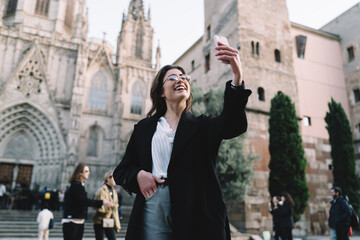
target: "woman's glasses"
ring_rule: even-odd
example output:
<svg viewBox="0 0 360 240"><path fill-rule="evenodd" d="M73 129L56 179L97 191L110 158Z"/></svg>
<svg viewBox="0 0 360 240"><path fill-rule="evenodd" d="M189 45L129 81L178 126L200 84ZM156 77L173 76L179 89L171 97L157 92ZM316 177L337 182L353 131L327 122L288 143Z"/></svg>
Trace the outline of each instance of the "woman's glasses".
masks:
<svg viewBox="0 0 360 240"><path fill-rule="evenodd" d="M190 82L191 77L189 75L183 74L179 76L176 75L176 74L172 74L170 75L165 79L164 84L167 80L171 81L176 82L180 80Z"/></svg>

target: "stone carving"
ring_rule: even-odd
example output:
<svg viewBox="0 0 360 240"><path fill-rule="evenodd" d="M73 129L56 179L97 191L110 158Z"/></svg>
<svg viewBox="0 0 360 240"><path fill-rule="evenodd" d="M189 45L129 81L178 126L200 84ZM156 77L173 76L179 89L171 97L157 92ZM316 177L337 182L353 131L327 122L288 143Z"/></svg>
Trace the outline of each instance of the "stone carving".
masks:
<svg viewBox="0 0 360 240"><path fill-rule="evenodd" d="M17 90L21 91L24 95L28 97L33 94L39 94L41 91L41 87L40 85L43 81L43 76L40 70L39 65L39 64L37 60L34 55L32 58L30 58L23 68L20 71L18 75L19 85L17 86Z"/></svg>

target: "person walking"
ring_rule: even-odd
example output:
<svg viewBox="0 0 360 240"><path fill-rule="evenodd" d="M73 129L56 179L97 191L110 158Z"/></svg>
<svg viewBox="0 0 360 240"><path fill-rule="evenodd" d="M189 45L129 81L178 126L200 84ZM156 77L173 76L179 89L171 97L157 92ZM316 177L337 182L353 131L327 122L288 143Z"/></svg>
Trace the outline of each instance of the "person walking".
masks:
<svg viewBox="0 0 360 240"><path fill-rule="evenodd" d="M233 76L233 80L228 81L225 88L223 110L218 117L202 115L198 117L193 116L190 112L192 100L190 78L181 66L167 65L160 69L153 81L150 93L153 105L146 118L142 120L135 126L124 156L114 172L115 181L130 193L137 193L129 221L126 236L126 240L181 240L215 239L219 240L230 239L229 221L215 167L217 155L220 144L223 139L231 139L247 131L247 121L245 111L246 104L251 91L245 89L238 50L222 43L218 42L216 57L220 62L226 62L230 65Z"/></svg>
<svg viewBox="0 0 360 240"><path fill-rule="evenodd" d="M102 207L103 205L107 207L113 207L113 203L112 203L105 199L103 200L95 200L87 198L87 192L85 191L84 182L89 177L90 173L89 167L83 163L79 163L75 168L72 174L69 179L70 187L66 190L64 200L64 207L62 223L62 228L63 232L64 240L81 240L83 236L85 219L87 218L87 208L90 206L98 208Z"/></svg>
<svg viewBox="0 0 360 240"><path fill-rule="evenodd" d="M332 239L341 240L349 240L349 234L351 214L351 210L347 202L342 195L342 191L340 187L332 186L330 193L332 198L331 205L329 212L329 216L328 223L331 230Z"/></svg>
<svg viewBox="0 0 360 240"><path fill-rule="evenodd" d="M269 202L269 212L272 214L273 218L273 226L274 238L275 240L279 240L280 235L279 218L279 205L278 207L280 200L280 196L273 196L272 201L273 202Z"/></svg>
<svg viewBox="0 0 360 240"><path fill-rule="evenodd" d="M280 234L281 240L292 240L292 230L294 225L293 216L293 212L294 202L291 196L287 192L283 192L281 196L281 200L279 203L279 210L278 214L279 220L279 224Z"/></svg>
<svg viewBox="0 0 360 240"><path fill-rule="evenodd" d="M42 240L43 238L46 240L50 239L49 238L49 227L50 219L52 219L54 218L53 213L47 208L49 208L47 204L44 204L44 208L38 213L37 218L37 223L39 224L38 229L39 227L39 240Z"/></svg>
<svg viewBox="0 0 360 240"><path fill-rule="evenodd" d="M103 240L105 235L108 240L116 240L116 232L119 232L121 228L119 217L118 208L119 204L118 203L118 197L117 193L114 188L113 188L116 184L113 177L113 172L109 170L104 176L104 183L97 192L95 198L97 200L103 200L105 199L113 203L113 206L111 207L102 206L101 208L98 208L93 218L94 227L96 240ZM109 221L110 225L106 226L104 221Z"/></svg>

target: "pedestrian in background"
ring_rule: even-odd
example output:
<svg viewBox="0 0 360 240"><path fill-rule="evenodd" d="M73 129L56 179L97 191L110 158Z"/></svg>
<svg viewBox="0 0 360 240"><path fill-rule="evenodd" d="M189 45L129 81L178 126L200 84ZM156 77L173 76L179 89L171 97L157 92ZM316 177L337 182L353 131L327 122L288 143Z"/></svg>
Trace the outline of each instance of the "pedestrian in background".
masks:
<svg viewBox="0 0 360 240"><path fill-rule="evenodd" d="M331 189L330 193L333 200L331 202L331 207L329 212L329 216L328 223L331 230L332 240L336 239L337 240L349 240L349 234L351 214L351 210L347 202L342 195L342 189L334 185Z"/></svg>
<svg viewBox="0 0 360 240"><path fill-rule="evenodd" d="M89 167L83 163L79 163L75 168L72 174L69 179L69 181L71 184L65 193L64 202L64 210L62 222L63 226L63 232L64 240L81 240L83 236L85 219L87 218L87 208L90 206L94 207L99 208L104 205L108 207L112 207L114 205L106 199L102 200L95 200L87 198L87 192L85 191L84 182L89 177L90 173Z"/></svg>
<svg viewBox="0 0 360 240"><path fill-rule="evenodd" d="M0 182L0 209L5 209L6 203L6 187L3 182Z"/></svg>
<svg viewBox="0 0 360 240"><path fill-rule="evenodd" d="M293 212L294 202L291 196L287 192L283 192L281 196L281 200L279 203L279 210L278 214L279 218L279 224L281 240L292 240L292 230L294 225L293 216Z"/></svg>
<svg viewBox="0 0 360 240"><path fill-rule="evenodd" d="M120 223L118 211L118 197L117 193L114 188L113 188L116 184L113 177L113 172L109 170L104 176L104 182L97 192L95 198L97 200L103 200L105 199L113 203L113 207L107 207L103 205L102 207L97 209L93 219L96 240L103 240L105 235L108 240L116 240L116 232L119 232L121 228ZM108 221L110 224L106 227L104 221Z"/></svg>
<svg viewBox="0 0 360 240"><path fill-rule="evenodd" d="M280 196L273 196L272 201L273 202L269 202L269 212L272 214L273 218L273 228L274 236L275 240L279 240L280 235L279 218L279 205L278 207L280 200Z"/></svg>
<svg viewBox="0 0 360 240"><path fill-rule="evenodd" d="M46 240L48 240L49 234L49 227L50 219L52 219L54 218L53 214L49 209L48 204L44 204L43 208L38 214L37 219L37 223L39 223L39 227L38 225L39 231L39 240L42 240L43 238Z"/></svg>

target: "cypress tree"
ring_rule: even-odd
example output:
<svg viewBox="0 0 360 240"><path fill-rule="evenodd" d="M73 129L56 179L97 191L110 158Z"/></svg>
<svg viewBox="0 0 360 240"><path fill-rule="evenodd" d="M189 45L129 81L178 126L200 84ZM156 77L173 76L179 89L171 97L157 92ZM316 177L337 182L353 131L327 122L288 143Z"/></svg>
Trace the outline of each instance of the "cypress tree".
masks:
<svg viewBox="0 0 360 240"><path fill-rule="evenodd" d="M309 197L309 191L306 182L306 166L307 162L304 154L304 150L302 144L302 139L299 130L298 121L294 105L289 97L282 93L280 93L271 100L271 104L269 124L269 150L271 157L269 165L270 172L269 177L269 191L271 196L279 196L283 192L288 192L292 197L295 203L294 210L294 221L296 222L300 219L300 215L305 211Z"/></svg>
<svg viewBox="0 0 360 240"><path fill-rule="evenodd" d="M250 153L245 157L243 150L243 142L241 136L228 140L223 140L219 149L218 156L216 163L216 169L221 186L224 198L228 202L232 200L240 202L243 201L247 186L251 181L253 174L253 162L258 158ZM192 111L195 115L203 114L210 115L219 115L222 109L223 101L218 99L223 99L224 90L222 88L212 89L207 93L203 94L201 88L192 87L192 92L194 100Z"/></svg>
<svg viewBox="0 0 360 240"><path fill-rule="evenodd" d="M350 202L356 211L359 211L359 205L360 197L358 192L360 188L359 179L355 171L355 158L353 141L351 129L349 121L340 103L335 102L333 98L328 104L329 110L326 114L325 120L327 125L326 128L329 134L329 139L331 147L331 153L333 169L332 168L333 176L333 184L341 188L344 195L348 196Z"/></svg>

